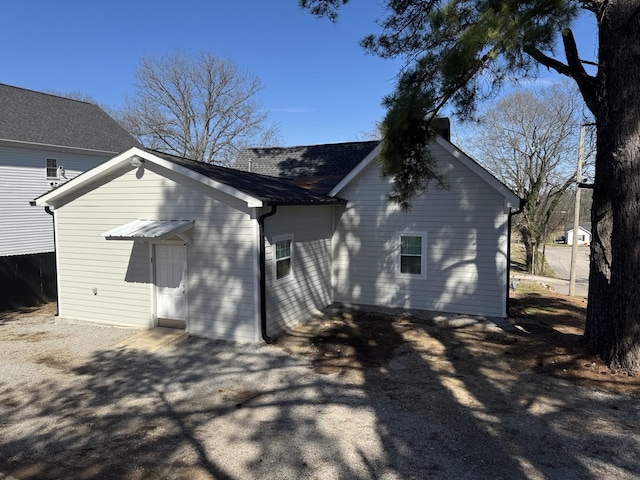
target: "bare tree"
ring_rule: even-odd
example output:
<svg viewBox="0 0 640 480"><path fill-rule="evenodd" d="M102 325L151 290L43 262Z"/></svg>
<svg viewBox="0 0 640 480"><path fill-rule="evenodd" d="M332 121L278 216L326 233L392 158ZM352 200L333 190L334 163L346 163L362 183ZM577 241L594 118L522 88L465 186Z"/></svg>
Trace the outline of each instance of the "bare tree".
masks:
<svg viewBox="0 0 640 480"><path fill-rule="evenodd" d="M91 95L78 90L67 92L66 93L55 89L47 89L44 93L61 97L93 104L98 106L114 119L120 123L120 112L109 105L99 102Z"/></svg>
<svg viewBox="0 0 640 480"><path fill-rule="evenodd" d="M555 86L535 92L528 90L514 93L501 100L481 118L480 127L475 143L481 163L526 201L522 213L514 217L514 226L519 233L525 246L527 268L531 267L536 246L544 241L557 225L556 209L571 188L575 187L578 133L581 120L581 102L577 94L563 86Z"/></svg>
<svg viewBox="0 0 640 480"><path fill-rule="evenodd" d="M120 120L133 135L137 136L143 145L164 152L208 163L228 164L234 160L239 148L250 145L271 145L277 138L277 129L267 125L268 114L255 100L262 87L258 78L241 70L230 60L205 52L193 57L177 51L172 55L141 59L136 72L136 95L126 99Z"/></svg>

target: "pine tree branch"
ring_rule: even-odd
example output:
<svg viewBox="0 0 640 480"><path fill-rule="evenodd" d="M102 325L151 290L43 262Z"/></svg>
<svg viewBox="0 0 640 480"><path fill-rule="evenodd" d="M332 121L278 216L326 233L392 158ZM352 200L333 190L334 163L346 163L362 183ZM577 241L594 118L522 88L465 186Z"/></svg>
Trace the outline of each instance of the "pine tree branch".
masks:
<svg viewBox="0 0 640 480"><path fill-rule="evenodd" d="M562 31L562 36L567 62L566 64L546 55L541 51L532 45L525 46L523 50L535 60L542 65L552 69L565 76L572 78L576 83L588 107L594 115L597 115L598 109L598 100L595 85L595 78L587 73L579 57L577 48L573 34L569 28Z"/></svg>

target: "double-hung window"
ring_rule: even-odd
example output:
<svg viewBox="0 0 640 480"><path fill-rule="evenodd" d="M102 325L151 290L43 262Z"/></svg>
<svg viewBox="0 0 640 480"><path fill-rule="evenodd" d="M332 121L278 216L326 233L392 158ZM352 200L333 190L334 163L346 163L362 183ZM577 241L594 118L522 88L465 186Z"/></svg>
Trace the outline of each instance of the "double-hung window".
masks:
<svg viewBox="0 0 640 480"><path fill-rule="evenodd" d="M51 158L46 158L45 162L46 178L50 180L55 180L59 179L59 172L57 163L57 159Z"/></svg>
<svg viewBox="0 0 640 480"><path fill-rule="evenodd" d="M398 254L397 259L397 272L399 276L413 278L426 278L426 233L409 232L405 233L397 233Z"/></svg>
<svg viewBox="0 0 640 480"><path fill-rule="evenodd" d="M274 237L273 242L275 266L275 281L277 282L292 278L293 270L293 235Z"/></svg>

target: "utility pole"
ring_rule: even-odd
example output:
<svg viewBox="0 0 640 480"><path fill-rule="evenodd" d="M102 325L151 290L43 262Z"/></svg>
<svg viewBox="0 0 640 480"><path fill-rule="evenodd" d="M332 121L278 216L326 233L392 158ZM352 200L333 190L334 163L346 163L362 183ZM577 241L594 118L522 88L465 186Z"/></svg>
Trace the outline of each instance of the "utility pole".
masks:
<svg viewBox="0 0 640 480"><path fill-rule="evenodd" d="M581 197L580 185L582 182L582 175L584 148L584 133L586 125L583 123L580 127L579 144L576 179L576 184L575 203L573 229L571 258L570 271L569 294L571 296L575 296L575 287L577 264L577 253L579 228L580 206L580 195Z"/></svg>

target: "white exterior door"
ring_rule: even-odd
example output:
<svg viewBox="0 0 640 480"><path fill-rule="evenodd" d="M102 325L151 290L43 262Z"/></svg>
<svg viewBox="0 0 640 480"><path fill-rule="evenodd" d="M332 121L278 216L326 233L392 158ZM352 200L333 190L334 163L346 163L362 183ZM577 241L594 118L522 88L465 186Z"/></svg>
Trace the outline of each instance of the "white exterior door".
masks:
<svg viewBox="0 0 640 480"><path fill-rule="evenodd" d="M187 260L185 245L163 245L157 244L155 248L156 268L156 310L159 326L167 326L184 328L186 324L187 311L186 292L186 282ZM171 320L175 322L163 322L163 320Z"/></svg>

